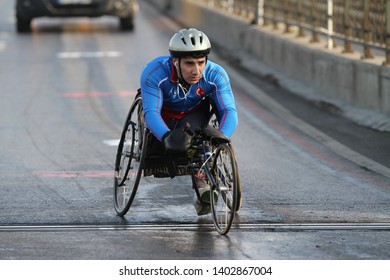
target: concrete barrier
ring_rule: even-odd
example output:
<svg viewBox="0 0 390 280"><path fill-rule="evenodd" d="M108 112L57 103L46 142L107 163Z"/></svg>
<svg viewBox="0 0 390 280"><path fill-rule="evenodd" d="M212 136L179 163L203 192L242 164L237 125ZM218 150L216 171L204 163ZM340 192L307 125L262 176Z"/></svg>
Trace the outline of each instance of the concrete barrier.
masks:
<svg viewBox="0 0 390 280"><path fill-rule="evenodd" d="M152 4L163 11L186 27L195 27L205 32L209 37L212 43L223 47L240 61L243 66L262 75L273 75L283 87L308 99L330 103L337 107L348 117L363 125L383 131L390 131L390 67L381 65L379 60L361 60L358 54L346 55L339 51L326 49L323 43L309 43L309 38L298 38L292 34L285 34L281 31L276 31L270 28L253 25L244 20L201 5L197 1L187 0L147 0Z"/></svg>

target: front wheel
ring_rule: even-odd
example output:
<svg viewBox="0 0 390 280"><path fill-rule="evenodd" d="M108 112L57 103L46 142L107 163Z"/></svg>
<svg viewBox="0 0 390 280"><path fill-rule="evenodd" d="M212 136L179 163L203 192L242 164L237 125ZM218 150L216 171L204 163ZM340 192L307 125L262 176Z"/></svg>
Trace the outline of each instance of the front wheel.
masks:
<svg viewBox="0 0 390 280"><path fill-rule="evenodd" d="M231 227L237 207L238 201L238 173L236 164L234 154L229 144L222 144L216 148L213 162L211 170L216 185L213 188L214 195L210 196L210 200L213 220L216 230L217 228L218 233L223 235L227 234Z"/></svg>
<svg viewBox="0 0 390 280"><path fill-rule="evenodd" d="M141 177L144 154L141 145L145 134L143 130L142 119L141 98L137 96L130 109L122 132L117 151L115 164L114 185L114 206L116 211L119 216L124 216L128 211L135 197Z"/></svg>

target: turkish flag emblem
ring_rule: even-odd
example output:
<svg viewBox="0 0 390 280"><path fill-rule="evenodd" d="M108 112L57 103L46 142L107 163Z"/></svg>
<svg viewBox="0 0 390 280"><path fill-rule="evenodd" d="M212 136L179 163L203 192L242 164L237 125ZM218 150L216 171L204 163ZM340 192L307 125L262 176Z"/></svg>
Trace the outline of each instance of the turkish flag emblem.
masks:
<svg viewBox="0 0 390 280"><path fill-rule="evenodd" d="M200 98L202 98L205 94L205 90L200 86L198 86L196 90L196 96Z"/></svg>

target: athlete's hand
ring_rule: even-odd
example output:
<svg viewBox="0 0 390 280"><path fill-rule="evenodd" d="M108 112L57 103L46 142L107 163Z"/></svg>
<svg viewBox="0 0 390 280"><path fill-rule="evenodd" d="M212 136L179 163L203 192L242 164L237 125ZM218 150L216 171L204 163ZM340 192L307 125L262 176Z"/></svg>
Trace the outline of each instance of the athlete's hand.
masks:
<svg viewBox="0 0 390 280"><path fill-rule="evenodd" d="M187 131L188 130L184 127L185 128L180 128L174 129L170 131L165 134L162 141L165 148L167 152L172 153L178 153L186 151L189 147L191 143L192 137Z"/></svg>

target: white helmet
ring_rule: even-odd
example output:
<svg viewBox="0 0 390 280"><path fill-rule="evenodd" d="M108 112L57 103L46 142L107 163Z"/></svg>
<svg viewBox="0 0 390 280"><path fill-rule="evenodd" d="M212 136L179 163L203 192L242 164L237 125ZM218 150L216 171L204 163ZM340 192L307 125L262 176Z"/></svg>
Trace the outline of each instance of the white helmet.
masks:
<svg viewBox="0 0 390 280"><path fill-rule="evenodd" d="M198 30L194 28L187 29L183 29L176 33L171 39L169 43L169 50L172 57L178 58L186 56L198 57L202 57L206 56L210 53L211 47L210 42L208 38L203 32Z"/></svg>

